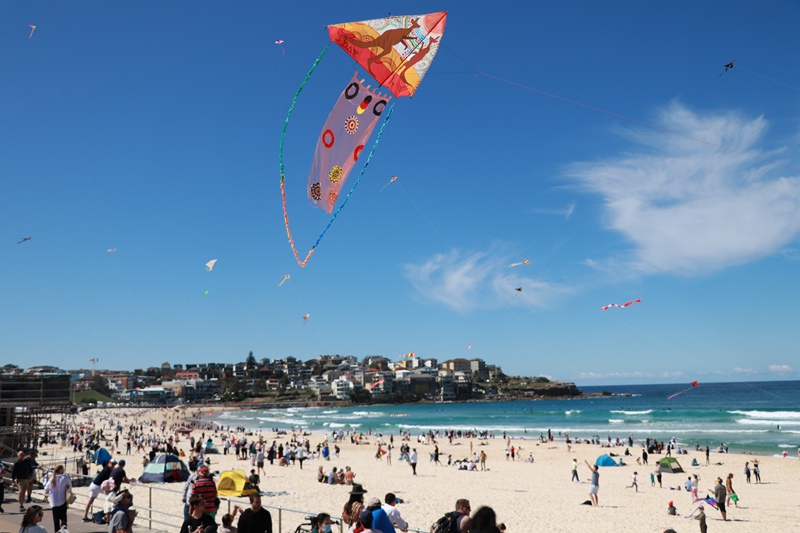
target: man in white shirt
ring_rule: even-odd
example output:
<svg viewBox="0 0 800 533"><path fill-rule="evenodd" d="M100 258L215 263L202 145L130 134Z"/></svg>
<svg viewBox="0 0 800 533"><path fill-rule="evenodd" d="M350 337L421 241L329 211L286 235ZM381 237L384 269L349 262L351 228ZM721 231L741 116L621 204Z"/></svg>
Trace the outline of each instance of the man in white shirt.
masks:
<svg viewBox="0 0 800 533"><path fill-rule="evenodd" d="M409 457L409 461L411 465L413 473L413 475L416 475L416 468L418 459L418 455L416 449L417 448L414 448L411 453Z"/></svg>
<svg viewBox="0 0 800 533"><path fill-rule="evenodd" d="M396 507L397 501L396 497L394 493L387 493L385 497L385 502L382 507L395 527L401 531L407 532L408 528L408 524L401 516Z"/></svg>

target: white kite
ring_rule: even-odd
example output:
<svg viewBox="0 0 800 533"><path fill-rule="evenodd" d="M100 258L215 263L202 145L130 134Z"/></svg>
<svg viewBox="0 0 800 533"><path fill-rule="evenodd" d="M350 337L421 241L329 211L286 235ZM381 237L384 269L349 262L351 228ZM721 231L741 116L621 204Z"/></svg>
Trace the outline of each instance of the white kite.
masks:
<svg viewBox="0 0 800 533"><path fill-rule="evenodd" d="M213 259L206 263L205 267L207 271L212 271L214 266L217 261L217 259Z"/></svg>

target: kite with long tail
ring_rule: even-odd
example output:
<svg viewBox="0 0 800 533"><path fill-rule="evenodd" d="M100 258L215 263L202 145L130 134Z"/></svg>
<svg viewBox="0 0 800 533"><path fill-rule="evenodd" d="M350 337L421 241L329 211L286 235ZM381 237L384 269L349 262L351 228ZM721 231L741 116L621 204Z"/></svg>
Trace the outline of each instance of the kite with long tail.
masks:
<svg viewBox="0 0 800 533"><path fill-rule="evenodd" d="M689 385L692 385L688 388L680 391L668 397L667 400L668 401L679 395L680 395L690 390L695 387L699 386L699 382L698 381L694 381Z"/></svg>
<svg viewBox="0 0 800 533"><path fill-rule="evenodd" d="M289 242L298 264L302 267L306 266L312 254L357 187L368 165L391 115L392 105L384 115L384 111L391 97L378 92L383 87L396 97L413 96L436 54L445 28L447 12L438 12L424 15L400 16L328 26L330 39L343 49L378 82L379 88L374 90L355 75L341 94L320 133L307 185L307 196L314 205L329 213L333 211L349 174L359 159L380 117L384 116L381 127L358 177L303 260L296 248L290 228L287 207L283 147L290 117L300 93L327 50L327 45L317 58L295 94L285 120L281 136L279 154L281 191L284 221Z"/></svg>
<svg viewBox="0 0 800 533"><path fill-rule="evenodd" d="M641 303L642 300L640 298L638 299L632 300L622 304L615 304L613 303L602 307L601 309L605 311L606 310L613 307L618 308L625 308L630 306L634 304Z"/></svg>

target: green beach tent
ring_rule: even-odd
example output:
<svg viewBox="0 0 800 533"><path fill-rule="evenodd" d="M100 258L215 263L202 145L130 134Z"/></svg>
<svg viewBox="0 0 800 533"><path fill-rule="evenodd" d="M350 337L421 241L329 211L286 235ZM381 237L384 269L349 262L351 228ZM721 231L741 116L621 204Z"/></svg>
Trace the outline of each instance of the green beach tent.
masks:
<svg viewBox="0 0 800 533"><path fill-rule="evenodd" d="M684 473L683 469L676 459L672 457L666 457L658 461L658 467L660 472L673 473Z"/></svg>

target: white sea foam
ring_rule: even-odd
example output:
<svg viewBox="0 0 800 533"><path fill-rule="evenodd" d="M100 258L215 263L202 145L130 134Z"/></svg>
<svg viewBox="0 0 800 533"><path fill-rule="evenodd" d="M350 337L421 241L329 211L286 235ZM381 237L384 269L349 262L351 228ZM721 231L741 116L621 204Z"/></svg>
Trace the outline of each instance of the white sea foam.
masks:
<svg viewBox="0 0 800 533"><path fill-rule="evenodd" d="M619 423L623 423L626 421L623 419L609 419L608 422L612 424Z"/></svg>
<svg viewBox="0 0 800 533"><path fill-rule="evenodd" d="M608 411L611 413L617 414L634 415L638 415L649 414L653 412L653 411L654 410L651 409L647 410L636 411L626 410L614 410Z"/></svg>
<svg viewBox="0 0 800 533"><path fill-rule="evenodd" d="M739 424L750 425L755 425L774 426L778 425L783 426L796 426L800 425L800 420L787 420L765 419L740 419L735 422Z"/></svg>
<svg viewBox="0 0 800 533"><path fill-rule="evenodd" d="M569 410L564 413L568 416L574 413L578 414L582 412L581 410Z"/></svg>
<svg viewBox="0 0 800 533"><path fill-rule="evenodd" d="M800 420L800 412L796 411L767 411L751 410L749 411L736 410L727 412L731 414L748 416L752 418L763 419L793 419Z"/></svg>

